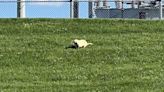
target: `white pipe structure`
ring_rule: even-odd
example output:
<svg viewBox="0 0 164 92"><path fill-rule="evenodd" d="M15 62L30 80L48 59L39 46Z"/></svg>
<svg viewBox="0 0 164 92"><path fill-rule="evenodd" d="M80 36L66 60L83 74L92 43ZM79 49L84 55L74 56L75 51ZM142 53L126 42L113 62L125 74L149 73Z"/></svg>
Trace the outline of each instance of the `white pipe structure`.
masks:
<svg viewBox="0 0 164 92"><path fill-rule="evenodd" d="M123 0L116 0L115 2L117 10L118 9L122 9L123 7L123 2L122 4Z"/></svg>
<svg viewBox="0 0 164 92"><path fill-rule="evenodd" d="M117 10L118 9L122 9L123 7L123 2L126 1L130 1L131 3L131 8L135 8L135 5L137 5L139 1L140 0L116 0L115 2Z"/></svg>
<svg viewBox="0 0 164 92"><path fill-rule="evenodd" d="M107 7L108 5L107 0L92 0L95 2L95 6L98 7Z"/></svg>
<svg viewBox="0 0 164 92"><path fill-rule="evenodd" d="M108 6L107 1L108 0L103 0L103 7L107 7Z"/></svg>
<svg viewBox="0 0 164 92"><path fill-rule="evenodd" d="M132 6L130 7L134 8L138 8L139 7L139 3L142 1L139 0L132 0Z"/></svg>
<svg viewBox="0 0 164 92"><path fill-rule="evenodd" d="M25 18L26 17L25 14L26 16L25 11L25 0L17 0L17 17L20 18Z"/></svg>

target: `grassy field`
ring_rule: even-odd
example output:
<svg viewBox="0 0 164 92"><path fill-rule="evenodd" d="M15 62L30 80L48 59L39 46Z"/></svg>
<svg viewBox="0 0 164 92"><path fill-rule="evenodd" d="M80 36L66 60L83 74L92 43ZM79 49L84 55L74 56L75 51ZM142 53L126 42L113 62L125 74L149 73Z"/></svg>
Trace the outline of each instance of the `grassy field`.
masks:
<svg viewBox="0 0 164 92"><path fill-rule="evenodd" d="M134 20L113 20L97 19L93 20L81 19L74 19L72 20L68 19L0 19L0 92L163 92L164 90L164 25L164 21L156 21ZM95 44L84 49L65 49L66 46L68 46L72 39L76 39L75 38L84 39Z"/></svg>

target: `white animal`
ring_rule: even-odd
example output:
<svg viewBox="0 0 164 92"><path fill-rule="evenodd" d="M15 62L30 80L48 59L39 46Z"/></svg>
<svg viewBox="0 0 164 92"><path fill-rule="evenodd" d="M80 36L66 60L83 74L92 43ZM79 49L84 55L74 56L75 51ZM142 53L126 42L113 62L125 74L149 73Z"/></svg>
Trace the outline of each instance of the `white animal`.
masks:
<svg viewBox="0 0 164 92"><path fill-rule="evenodd" d="M86 40L82 39L80 40L76 39L72 41L72 45L76 48L84 48L88 46L89 45L93 45L93 43L88 43Z"/></svg>

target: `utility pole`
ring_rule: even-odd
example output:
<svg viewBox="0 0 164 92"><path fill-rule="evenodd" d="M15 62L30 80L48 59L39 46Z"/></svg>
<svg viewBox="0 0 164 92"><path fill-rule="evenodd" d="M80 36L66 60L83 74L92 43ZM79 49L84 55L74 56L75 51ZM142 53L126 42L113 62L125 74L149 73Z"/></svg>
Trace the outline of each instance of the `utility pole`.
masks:
<svg viewBox="0 0 164 92"><path fill-rule="evenodd" d="M25 4L24 0L17 0L17 18L25 18L26 17L25 14Z"/></svg>

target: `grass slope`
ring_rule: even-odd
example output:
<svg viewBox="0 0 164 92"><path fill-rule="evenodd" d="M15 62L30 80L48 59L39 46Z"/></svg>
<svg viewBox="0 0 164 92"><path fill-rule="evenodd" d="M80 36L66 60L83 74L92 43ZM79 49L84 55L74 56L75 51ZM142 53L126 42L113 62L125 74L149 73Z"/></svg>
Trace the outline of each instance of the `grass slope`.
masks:
<svg viewBox="0 0 164 92"><path fill-rule="evenodd" d="M26 92L123 92L157 92L164 91L164 29L164 21L155 21L133 20L116 20L94 19L96 20L75 19L71 20L67 19L0 19L0 91L3 92L21 92L19 91ZM83 38L95 44L84 49L64 49L70 42L73 38Z"/></svg>

